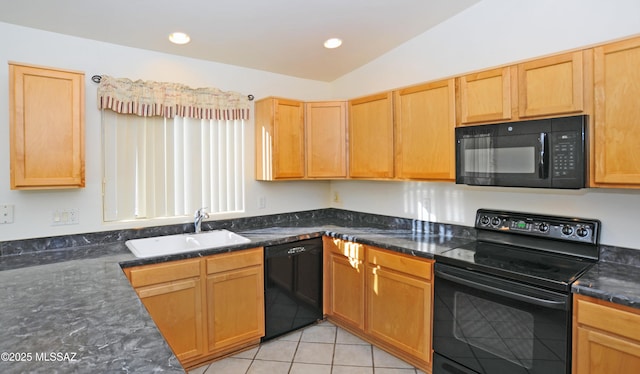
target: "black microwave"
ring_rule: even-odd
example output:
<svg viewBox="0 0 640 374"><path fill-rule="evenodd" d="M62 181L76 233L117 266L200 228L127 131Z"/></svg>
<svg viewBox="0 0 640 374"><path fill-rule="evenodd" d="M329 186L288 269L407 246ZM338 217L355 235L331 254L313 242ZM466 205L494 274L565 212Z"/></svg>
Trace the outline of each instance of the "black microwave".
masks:
<svg viewBox="0 0 640 374"><path fill-rule="evenodd" d="M472 185L569 189L578 189L586 186L587 165L586 156L586 132L587 116L577 116L463 127L455 128L456 150L456 183Z"/></svg>

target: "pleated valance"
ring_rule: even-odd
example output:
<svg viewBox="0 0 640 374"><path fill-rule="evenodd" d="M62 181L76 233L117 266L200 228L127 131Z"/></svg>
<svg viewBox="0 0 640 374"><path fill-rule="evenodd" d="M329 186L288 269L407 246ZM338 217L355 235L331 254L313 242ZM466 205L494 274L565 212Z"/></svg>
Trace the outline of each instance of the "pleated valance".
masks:
<svg viewBox="0 0 640 374"><path fill-rule="evenodd" d="M125 78L115 78L103 75L100 81L98 89L98 109L109 109L122 114L132 114L145 117L158 116L169 118L176 116L187 117L199 119L230 120L249 120L250 102L246 95L233 92L225 92L215 88L191 88L183 84L137 80L133 81Z"/></svg>

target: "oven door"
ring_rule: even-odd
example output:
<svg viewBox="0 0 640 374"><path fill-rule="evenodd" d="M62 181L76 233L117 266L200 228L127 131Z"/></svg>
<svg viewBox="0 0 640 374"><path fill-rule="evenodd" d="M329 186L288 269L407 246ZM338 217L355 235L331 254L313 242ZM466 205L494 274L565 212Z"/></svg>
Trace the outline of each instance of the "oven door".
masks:
<svg viewBox="0 0 640 374"><path fill-rule="evenodd" d="M462 184L477 185L520 187L551 187L551 181L549 174L549 134L551 130L551 120L543 120L505 124L499 124L456 128L456 183Z"/></svg>
<svg viewBox="0 0 640 374"><path fill-rule="evenodd" d="M442 264L435 263L434 322L433 346L436 354L450 360L451 364L434 365L433 373L465 373L457 365L478 373L541 374L570 373L570 296Z"/></svg>

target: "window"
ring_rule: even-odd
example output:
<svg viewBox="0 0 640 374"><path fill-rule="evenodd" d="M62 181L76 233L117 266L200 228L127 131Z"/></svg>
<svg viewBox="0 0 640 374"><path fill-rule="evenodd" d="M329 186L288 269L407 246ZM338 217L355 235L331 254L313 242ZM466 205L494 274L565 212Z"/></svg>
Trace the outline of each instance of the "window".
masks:
<svg viewBox="0 0 640 374"><path fill-rule="evenodd" d="M193 215L196 209L204 207L211 213L239 212L244 210L244 120L214 120L179 117L168 118L155 116L143 117L132 114L121 114L108 109L102 109L103 151L103 191L104 221L117 221Z"/></svg>

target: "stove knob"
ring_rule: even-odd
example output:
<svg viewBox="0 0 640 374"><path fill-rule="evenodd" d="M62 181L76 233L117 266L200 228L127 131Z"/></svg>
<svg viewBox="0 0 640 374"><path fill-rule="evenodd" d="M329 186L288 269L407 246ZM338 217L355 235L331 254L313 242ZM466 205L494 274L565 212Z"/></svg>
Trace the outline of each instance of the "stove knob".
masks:
<svg viewBox="0 0 640 374"><path fill-rule="evenodd" d="M538 230L543 233L545 233L549 231L549 225L547 223L543 222L539 224Z"/></svg>
<svg viewBox="0 0 640 374"><path fill-rule="evenodd" d="M585 237L589 234L589 230L587 228L583 227L580 227L576 230L576 234L580 237Z"/></svg>
<svg viewBox="0 0 640 374"><path fill-rule="evenodd" d="M490 221L490 218L487 216L482 216L480 219L480 223L482 226L486 226L489 225Z"/></svg>
<svg viewBox="0 0 640 374"><path fill-rule="evenodd" d="M500 225L502 222L501 218L497 217L494 217L491 221L492 225L496 227Z"/></svg>
<svg viewBox="0 0 640 374"><path fill-rule="evenodd" d="M570 226L563 226L561 231L563 232L561 233L567 236L571 235L574 231L572 227Z"/></svg>

